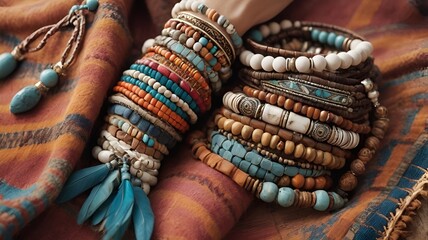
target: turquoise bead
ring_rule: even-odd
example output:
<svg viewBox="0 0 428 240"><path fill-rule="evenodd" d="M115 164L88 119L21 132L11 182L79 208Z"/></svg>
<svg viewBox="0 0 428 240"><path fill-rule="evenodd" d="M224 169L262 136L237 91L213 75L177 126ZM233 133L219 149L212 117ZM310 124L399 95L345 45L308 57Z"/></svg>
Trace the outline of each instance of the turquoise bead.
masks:
<svg viewBox="0 0 428 240"><path fill-rule="evenodd" d="M248 173L250 176L255 177L258 169L258 167L254 165L251 165L249 168Z"/></svg>
<svg viewBox="0 0 428 240"><path fill-rule="evenodd" d="M289 207L293 205L295 199L295 195L294 190L288 187L284 187L280 188L278 193L277 200L278 204L283 207Z"/></svg>
<svg viewBox="0 0 428 240"><path fill-rule="evenodd" d="M88 10L93 11L95 11L98 7L98 0L86 0L86 5L88 8Z"/></svg>
<svg viewBox="0 0 428 240"><path fill-rule="evenodd" d="M155 141L151 138L150 138L147 144L148 147L153 147L155 143Z"/></svg>
<svg viewBox="0 0 428 240"><path fill-rule="evenodd" d="M244 158L245 155L247 151L245 149L242 145L235 142L232 147L231 152L236 156L241 157L239 158Z"/></svg>
<svg viewBox="0 0 428 240"><path fill-rule="evenodd" d="M248 171L251 165L252 164L246 161L242 161L239 163L239 167L238 165L239 169L240 169L245 172L248 173Z"/></svg>
<svg viewBox="0 0 428 240"><path fill-rule="evenodd" d="M249 34L249 37L255 41L257 42L261 42L263 40L263 36L261 32L262 31L256 30L251 30Z"/></svg>
<svg viewBox="0 0 428 240"><path fill-rule="evenodd" d="M208 39L207 39L204 37L200 37L199 42L204 46L206 46L208 43Z"/></svg>
<svg viewBox="0 0 428 240"><path fill-rule="evenodd" d="M298 174L298 168L291 166L285 166L284 169L284 174L288 176L292 177Z"/></svg>
<svg viewBox="0 0 428 240"><path fill-rule="evenodd" d="M328 33L324 31L322 31L319 33L318 40L320 43L326 43L327 41Z"/></svg>
<svg viewBox="0 0 428 240"><path fill-rule="evenodd" d="M10 111L15 114L25 112L35 107L40 100L41 98L41 94L39 90L36 86L32 85L24 88L19 91L12 99L10 105Z"/></svg>
<svg viewBox="0 0 428 240"><path fill-rule="evenodd" d="M328 45L333 46L334 46L335 42L335 40L337 36L334 32L330 32L328 35L327 40Z"/></svg>
<svg viewBox="0 0 428 240"><path fill-rule="evenodd" d="M267 182L276 182L275 179L276 178L275 175L271 174L273 173L267 172L265 175L264 180Z"/></svg>
<svg viewBox="0 0 428 240"><path fill-rule="evenodd" d="M223 158L229 161L231 161L233 157L232 153L229 151L225 150L223 154L220 154Z"/></svg>
<svg viewBox="0 0 428 240"><path fill-rule="evenodd" d="M275 175L279 177L283 175L284 173L284 167L283 165L279 163L273 162L272 165L271 172Z"/></svg>
<svg viewBox="0 0 428 240"><path fill-rule="evenodd" d="M311 36L312 40L314 41L318 41L318 36L319 38L320 31L316 29L314 29L313 31L312 29Z"/></svg>
<svg viewBox="0 0 428 240"><path fill-rule="evenodd" d="M276 184L271 182L264 182L262 187L262 191L260 193L260 199L264 201L269 203L274 201L278 192L278 188Z"/></svg>
<svg viewBox="0 0 428 240"><path fill-rule="evenodd" d="M336 48L340 50L340 48L341 50L345 39L345 37L341 35L338 35L335 40L335 43L334 44Z"/></svg>
<svg viewBox="0 0 428 240"><path fill-rule="evenodd" d="M340 195L335 192L331 192L331 194L333 197L334 205L333 203L333 208L334 210L342 208L345 204L346 203L345 199L343 199Z"/></svg>
<svg viewBox="0 0 428 240"><path fill-rule="evenodd" d="M272 167L272 161L269 160L265 158L263 158L260 164L260 167L268 171L270 171Z"/></svg>
<svg viewBox="0 0 428 240"><path fill-rule="evenodd" d="M238 166L239 166L239 165L242 160L243 159L241 159L238 157L233 157L231 162L232 162L233 165Z"/></svg>
<svg viewBox="0 0 428 240"><path fill-rule="evenodd" d="M326 191L322 190L317 190L315 191L316 197L316 202L313 208L316 210L320 211L324 211L328 209L330 199L328 194Z"/></svg>
<svg viewBox="0 0 428 240"><path fill-rule="evenodd" d="M17 63L16 59L14 57L11 53L4 53L0 55L0 79L2 79L6 77L13 72L16 67Z"/></svg>
<svg viewBox="0 0 428 240"><path fill-rule="evenodd" d="M43 84L44 85L49 88L56 86L58 82L58 78L59 78L57 73L52 69L46 69L44 70L43 70L40 76L40 80Z"/></svg>

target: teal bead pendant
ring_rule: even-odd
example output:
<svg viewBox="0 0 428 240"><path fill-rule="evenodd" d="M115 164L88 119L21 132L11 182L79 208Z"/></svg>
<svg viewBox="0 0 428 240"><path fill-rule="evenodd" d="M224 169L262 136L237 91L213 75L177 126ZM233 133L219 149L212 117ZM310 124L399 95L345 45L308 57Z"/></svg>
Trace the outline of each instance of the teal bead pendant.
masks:
<svg viewBox="0 0 428 240"><path fill-rule="evenodd" d="M41 93L39 89L35 86L34 85L30 85L20 90L12 99L10 105L10 111L15 114L25 112L35 107L40 100L41 98Z"/></svg>
<svg viewBox="0 0 428 240"><path fill-rule="evenodd" d="M13 72L17 65L17 61L14 56L10 53L2 53L4 54L0 54L0 80L8 76L9 75Z"/></svg>
<svg viewBox="0 0 428 240"><path fill-rule="evenodd" d="M27 86L19 91L12 99L10 105L10 111L15 114L16 114L28 111L32 109L37 105L41 98L50 88L55 86L58 82L58 73L51 69L46 69L41 73L40 77L40 81L34 85Z"/></svg>

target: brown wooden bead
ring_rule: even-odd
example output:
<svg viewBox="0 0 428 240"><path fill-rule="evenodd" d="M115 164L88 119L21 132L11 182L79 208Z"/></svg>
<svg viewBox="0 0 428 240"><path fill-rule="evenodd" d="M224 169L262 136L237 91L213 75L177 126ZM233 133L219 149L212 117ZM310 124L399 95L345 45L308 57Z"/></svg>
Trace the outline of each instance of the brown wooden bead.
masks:
<svg viewBox="0 0 428 240"><path fill-rule="evenodd" d="M296 158L300 158L304 155L305 151L305 146L302 144L298 144L295 148L294 153L294 157Z"/></svg>
<svg viewBox="0 0 428 240"><path fill-rule="evenodd" d="M269 146L272 136L270 133L266 132L264 132L261 137L261 141L260 141L263 147L264 146Z"/></svg>
<svg viewBox="0 0 428 240"><path fill-rule="evenodd" d="M315 109L312 117L314 120L318 120L320 116L321 110L317 109Z"/></svg>
<svg viewBox="0 0 428 240"><path fill-rule="evenodd" d="M339 181L339 188L343 190L348 192L354 190L358 183L358 181L355 175L354 175L350 172L346 172L346 173L342 175Z"/></svg>
<svg viewBox="0 0 428 240"><path fill-rule="evenodd" d="M291 180L291 183L294 188L300 189L304 186L305 182L305 179L303 175L299 174L295 175Z"/></svg>
<svg viewBox="0 0 428 240"><path fill-rule="evenodd" d="M307 109L306 116L310 118L312 118L313 114L314 114L315 108L311 106L310 105Z"/></svg>
<svg viewBox="0 0 428 240"><path fill-rule="evenodd" d="M371 132L373 135L379 139L383 139L385 134L385 131L379 128L375 127L373 128L372 128Z"/></svg>
<svg viewBox="0 0 428 240"><path fill-rule="evenodd" d="M320 177L316 177L315 180L315 189L325 189L326 183L327 181L325 177L323 176L318 176Z"/></svg>
<svg viewBox="0 0 428 240"><path fill-rule="evenodd" d="M300 113L302 113L304 115L308 114L307 113L308 107L309 106L306 105L302 106L302 107L300 111Z"/></svg>
<svg viewBox="0 0 428 240"><path fill-rule="evenodd" d="M255 129L250 126L246 125L242 127L241 134L242 138L246 140L250 139L254 130Z"/></svg>
<svg viewBox="0 0 428 240"><path fill-rule="evenodd" d="M270 99L270 101L272 105L277 103L278 99L278 95L274 94L273 93Z"/></svg>
<svg viewBox="0 0 428 240"><path fill-rule="evenodd" d="M307 161L310 162L314 161L316 157L316 150L314 148L310 147L306 147L305 152L305 156Z"/></svg>
<svg viewBox="0 0 428 240"><path fill-rule="evenodd" d="M240 134L242 129L244 125L242 123L238 122L234 122L232 125L231 129L231 133L234 135L236 135Z"/></svg>
<svg viewBox="0 0 428 240"><path fill-rule="evenodd" d="M371 136L367 138L365 142L365 146L371 149L376 150L378 149L380 144L380 140L377 138L373 136Z"/></svg>
<svg viewBox="0 0 428 240"><path fill-rule="evenodd" d="M276 149L278 144L280 140L280 137L277 135L273 135L271 138L269 145L270 148L272 149Z"/></svg>
<svg viewBox="0 0 428 240"><path fill-rule="evenodd" d="M365 147L361 149L358 154L358 158L364 162L362 163L366 163L372 159L373 155L372 151L368 148Z"/></svg>
<svg viewBox="0 0 428 240"><path fill-rule="evenodd" d="M224 129L226 131L230 132L232 125L235 121L231 119L226 119L224 122L223 130Z"/></svg>
<svg viewBox="0 0 428 240"><path fill-rule="evenodd" d="M385 130L388 128L389 122L390 121L382 120L377 120L373 122L373 127L379 128Z"/></svg>
<svg viewBox="0 0 428 240"><path fill-rule="evenodd" d="M293 111L297 113L301 111L302 107L302 103L298 102L296 103L295 103L293 107Z"/></svg>
<svg viewBox="0 0 428 240"><path fill-rule="evenodd" d="M365 165L362 160L358 159L356 159L352 161L350 167L351 171L356 175L360 175L365 173Z"/></svg>
<svg viewBox="0 0 428 240"><path fill-rule="evenodd" d="M305 180L305 182L303 188L303 189L308 190L310 190L314 188L315 186L315 179L311 177L307 177Z"/></svg>
<svg viewBox="0 0 428 240"><path fill-rule="evenodd" d="M376 108L375 111L375 116L378 118L386 118L388 113L388 111L386 107L384 106L380 106Z"/></svg>
<svg viewBox="0 0 428 240"><path fill-rule="evenodd" d="M321 111L319 119L320 121L325 122L326 121L328 116L328 112L326 111Z"/></svg>
<svg viewBox="0 0 428 240"><path fill-rule="evenodd" d="M255 142L260 142L263 132L261 129L255 129L252 133L252 140Z"/></svg>
<svg viewBox="0 0 428 240"><path fill-rule="evenodd" d="M288 141L288 139L285 143L284 152L285 154L290 155L294 152L295 147L295 143L292 141Z"/></svg>
<svg viewBox="0 0 428 240"><path fill-rule="evenodd" d="M294 103L294 101L290 99L287 99L285 102L284 107L286 110L290 110L293 109Z"/></svg>
<svg viewBox="0 0 428 240"><path fill-rule="evenodd" d="M290 186L291 180L289 176L283 175L285 176L283 176L278 180L277 184L279 187L283 187Z"/></svg>
<svg viewBox="0 0 428 240"><path fill-rule="evenodd" d="M317 164L321 164L323 162L324 152L320 150L316 150L316 157L313 162L313 163Z"/></svg>
<svg viewBox="0 0 428 240"><path fill-rule="evenodd" d="M280 106L284 106L286 99L284 96L278 96L277 104Z"/></svg>
<svg viewBox="0 0 428 240"><path fill-rule="evenodd" d="M322 165L326 166L331 167L331 165L333 162L333 155L331 153L327 152L323 152L323 158Z"/></svg>
<svg viewBox="0 0 428 240"><path fill-rule="evenodd" d="M279 141L277 145L276 144L276 149L282 151L284 149L285 145L284 141Z"/></svg>

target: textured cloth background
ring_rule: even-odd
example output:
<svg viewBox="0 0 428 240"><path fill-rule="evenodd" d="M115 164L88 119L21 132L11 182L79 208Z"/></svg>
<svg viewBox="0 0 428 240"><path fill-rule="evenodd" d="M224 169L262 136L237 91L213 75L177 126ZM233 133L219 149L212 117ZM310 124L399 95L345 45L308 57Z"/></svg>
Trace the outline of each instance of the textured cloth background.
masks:
<svg viewBox="0 0 428 240"><path fill-rule="evenodd" d="M225 236L231 239L243 238L248 239L318 239L322 238L339 239L347 238L372 239L379 236L387 224L389 216L398 206L398 199L406 197L415 183L424 178L428 164L427 123L428 107L428 19L405 0L387 0L323 1L308 0L295 2L277 19L308 20L325 22L353 29L371 41L375 49L375 62L380 68L384 77L380 84L381 102L390 109L390 128L381 150L360 180L360 185L347 207L335 213L322 213L311 210L285 209L261 203L224 176L192 158L189 146L180 144L163 163L159 182L150 195L156 218L154 238L187 239L217 239ZM30 112L15 116L9 112L9 102L13 95L24 86L36 83L40 72L49 65L57 62L71 32L65 31L52 37L42 51L29 55L11 76L0 82L0 236L6 239L15 236L22 239L99 239L100 235L88 225L78 226L74 220L84 199L83 195L71 203L59 205L52 203L74 167L79 168L96 163L90 156L90 150L96 140L101 122L97 118L110 88L127 66L139 56L140 47L145 38L156 35L168 17L174 1L149 0L145 2L125 0L100 0L100 7L88 25L88 30L79 57L58 86L51 90L36 108ZM0 0L0 52L10 52L16 44L39 27L56 22L66 14L71 6L80 2L67 0Z"/></svg>

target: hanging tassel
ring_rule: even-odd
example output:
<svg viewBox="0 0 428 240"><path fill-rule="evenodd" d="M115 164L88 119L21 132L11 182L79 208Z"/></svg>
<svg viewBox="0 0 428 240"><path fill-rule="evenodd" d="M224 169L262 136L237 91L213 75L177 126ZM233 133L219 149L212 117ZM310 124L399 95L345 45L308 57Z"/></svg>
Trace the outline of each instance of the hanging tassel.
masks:
<svg viewBox="0 0 428 240"><path fill-rule="evenodd" d="M138 186L133 186L134 194L134 201L135 201L133 210L132 214L133 222L134 226L135 236L137 240L149 240L153 231L154 223L154 215L148 198L144 191Z"/></svg>
<svg viewBox="0 0 428 240"><path fill-rule="evenodd" d="M132 211L134 203L134 193L130 179L129 167L125 161L121 169L121 175L122 181L120 185L117 193L111 205L108 210L104 226L105 232L103 239L110 239L114 237L116 238L119 237L119 239L122 235L119 236L120 233L123 234L128 226Z"/></svg>
<svg viewBox="0 0 428 240"><path fill-rule="evenodd" d="M108 163L87 168L74 172L69 178L65 184L62 190L57 199L56 198L57 203L62 203L70 200L87 190L98 184L105 179L111 169L115 168L112 163Z"/></svg>
<svg viewBox="0 0 428 240"><path fill-rule="evenodd" d="M108 175L108 176L104 181L93 188L90 194L84 203L80 211L77 220L77 224L81 224L94 214L93 213L109 198L115 187L119 184L119 170L115 170Z"/></svg>
<svg viewBox="0 0 428 240"><path fill-rule="evenodd" d="M105 218L107 214L107 212L110 206L113 201L116 194L114 191L107 199L94 213L92 217L91 224L94 226L100 224Z"/></svg>

